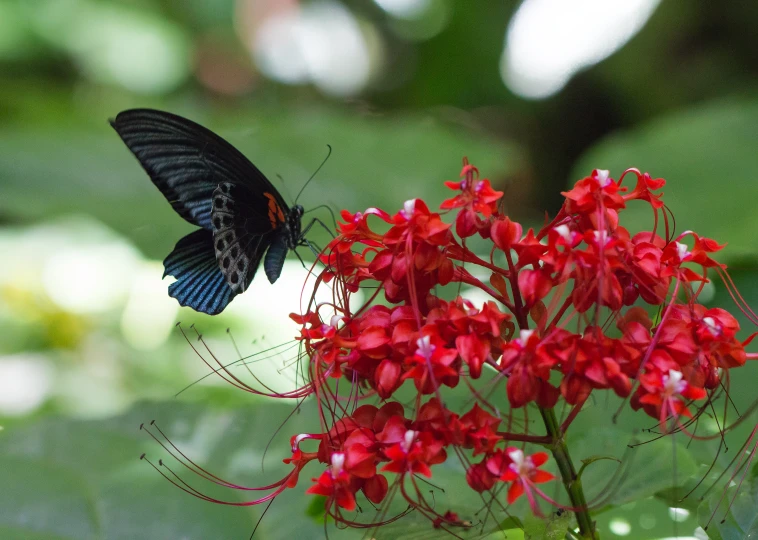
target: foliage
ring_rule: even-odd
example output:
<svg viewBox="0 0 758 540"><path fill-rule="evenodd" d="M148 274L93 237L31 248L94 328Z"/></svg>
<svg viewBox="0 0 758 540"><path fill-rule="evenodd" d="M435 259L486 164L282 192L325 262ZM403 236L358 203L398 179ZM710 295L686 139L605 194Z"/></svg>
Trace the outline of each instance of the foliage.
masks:
<svg viewBox="0 0 758 540"><path fill-rule="evenodd" d="M757 305L754 193L757 60L752 34L758 15L755 3L660 3L650 21L619 52L576 75L559 94L542 101L521 100L504 86L499 70L508 25L518 5L435 0L422 16L398 17L374 2L332 1L350 11L373 46L370 79L352 98L328 93L310 78L293 84L274 81L259 67L250 36L265 15L243 9L254 2L223 0L0 0L0 326L0 432L1 536L11 538L148 538L249 536L258 511L202 504L172 488L137 456L165 458L136 426L155 417L179 442L204 440L215 452L191 454L223 475L238 474L250 484L286 471L273 457L264 474L258 470L261 447L284 420L285 411L205 379L181 394L182 403L172 396L208 372L173 325L194 323L224 362L239 358L225 331L229 326L244 355L290 338L297 328L270 322L297 308L285 291L299 287L294 277L280 288L250 289L257 301L213 320L166 303L159 262L185 230L107 126L106 119L129 107L154 106L191 117L230 139L272 179L279 173L294 196L332 144L335 153L302 196L306 209L327 203L333 208L397 207L397 202L415 197L436 201L445 193L441 185L465 154L487 171L513 219L538 229L563 204L559 192L595 167L621 171L633 165L667 178L666 201L677 216L677 231L690 229L729 244L719 255L750 305ZM679 506L694 511L702 491L733 471L731 457L753 428L751 378L758 374L749 362L730 383L729 421L748 415L726 435L727 452L717 438L685 445L681 438L653 442L655 424L613 395L588 400L567 438L575 462L594 459L581 474L589 499L607 502L595 516L603 539L616 519L628 523L635 539L691 533L695 517L673 524L666 507ZM324 536L323 524L307 518L303 490L287 490L271 508L255 537ZM732 510L716 504L723 485L717 482L698 512L701 526L717 511L707 532L714 537L744 534L756 507L748 477ZM462 518L479 525L481 501L451 487L436 494L439 507L459 502ZM434 537L425 519L413 514L385 530L389 536ZM251 365L267 383L289 383L281 355ZM86 310L59 303L55 288L78 294L87 287L102 305ZM509 537L543 534L544 520L502 520ZM716 282L700 296L706 308L734 308L725 288ZM463 473L451 461L436 466L435 481L452 487ZM632 207L625 212L631 231L647 226L650 214ZM713 414L698 417L696 433L713 436L720 430ZM18 413L4 407L17 388L29 405ZM467 397L456 395L446 405L463 408ZM475 525L456 534L488 535ZM480 255L483 244L471 241L471 250ZM680 500L703 477L699 490ZM596 28L590 35L608 35L608 29ZM743 329L749 319L736 313ZM75 255L81 264L65 266Z"/></svg>

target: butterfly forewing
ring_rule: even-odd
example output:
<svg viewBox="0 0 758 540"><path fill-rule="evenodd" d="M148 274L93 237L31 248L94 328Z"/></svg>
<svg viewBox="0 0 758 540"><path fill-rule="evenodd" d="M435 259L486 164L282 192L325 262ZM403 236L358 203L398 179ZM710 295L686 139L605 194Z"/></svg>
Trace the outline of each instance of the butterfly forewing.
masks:
<svg viewBox="0 0 758 540"><path fill-rule="evenodd" d="M210 230L211 199L214 190L222 182L246 185L252 190L272 192L278 195L271 184L259 170L233 146L209 130L187 119L165 112L146 109L136 109L120 112L111 124L128 147L137 158L152 180L177 212L187 221Z"/></svg>

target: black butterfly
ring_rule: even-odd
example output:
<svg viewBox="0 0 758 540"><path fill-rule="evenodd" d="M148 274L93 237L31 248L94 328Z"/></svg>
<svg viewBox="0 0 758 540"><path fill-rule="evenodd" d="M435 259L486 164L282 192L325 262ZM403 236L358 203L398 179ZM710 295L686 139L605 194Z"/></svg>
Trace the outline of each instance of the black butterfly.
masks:
<svg viewBox="0 0 758 540"><path fill-rule="evenodd" d="M121 112L110 123L178 214L189 222L202 227L182 238L164 261L165 275L172 275L178 280L169 286L169 295L177 299L180 304L211 315L220 313L236 295L245 291L250 284L265 253L264 271L272 284L280 277L287 251L307 244L302 227L303 207L296 204L290 209L268 179L233 146L209 130L189 120L167 112L145 109L134 109Z"/></svg>

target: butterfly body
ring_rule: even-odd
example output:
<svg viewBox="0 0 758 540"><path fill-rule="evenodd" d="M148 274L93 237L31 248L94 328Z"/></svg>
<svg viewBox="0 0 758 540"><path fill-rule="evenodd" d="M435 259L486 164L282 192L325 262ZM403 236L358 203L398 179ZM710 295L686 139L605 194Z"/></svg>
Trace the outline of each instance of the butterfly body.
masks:
<svg viewBox="0 0 758 540"><path fill-rule="evenodd" d="M169 295L177 299L179 303L209 314L219 314L235 296L248 288L262 262L268 279L272 284L279 278L287 252L305 244L302 226L303 207L297 204L290 208L267 178L235 148L216 134L189 120L169 113L147 109L134 109L119 113L111 124L177 213L186 220L200 228L181 239L164 261L165 275L173 275L178 280L169 287Z"/></svg>

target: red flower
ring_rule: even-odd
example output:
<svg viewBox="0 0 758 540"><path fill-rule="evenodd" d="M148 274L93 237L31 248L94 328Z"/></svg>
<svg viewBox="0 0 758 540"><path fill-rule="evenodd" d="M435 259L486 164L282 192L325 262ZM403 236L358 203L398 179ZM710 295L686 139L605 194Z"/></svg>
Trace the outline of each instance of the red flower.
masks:
<svg viewBox="0 0 758 540"><path fill-rule="evenodd" d="M692 417L684 401L706 398L707 394L704 389L692 386L683 378L683 373L670 368L667 372L653 370L640 376L641 384L632 404L636 409L640 406L651 416L659 420L661 427L665 432L666 419L671 416L678 422L678 416Z"/></svg>
<svg viewBox="0 0 758 540"><path fill-rule="evenodd" d="M541 515L534 496L535 484L547 482L556 478L551 474L538 468L548 460L548 455L542 451L527 457L521 449L514 447L509 447L504 451L499 451L487 460L487 468L490 473L497 476L502 481L511 483L507 496L507 500L510 505L517 500L521 495L526 494L532 511L536 514Z"/></svg>
<svg viewBox="0 0 758 540"><path fill-rule="evenodd" d="M466 472L466 480L469 486L475 491L480 493L491 489L499 479L499 475L493 474L489 471L486 461L483 461L479 463L471 465Z"/></svg>
<svg viewBox="0 0 758 540"><path fill-rule="evenodd" d="M343 469L345 458L345 454L341 453L333 453L331 459L331 467L326 470L318 479L312 479L317 483L309 488L305 493L320 495L327 497L331 501L336 502L338 506L343 508L348 511L354 510L356 506L354 491L351 486L350 477Z"/></svg>
<svg viewBox="0 0 758 540"><path fill-rule="evenodd" d="M445 348L445 343L438 335L434 326L427 326L423 336L416 340L416 349L413 355L406 357L406 364L412 367L403 375L403 379L412 378L417 389L421 394L432 394L442 385L453 387L457 386L460 375L458 357L460 352L454 348Z"/></svg>
<svg viewBox="0 0 758 540"><path fill-rule="evenodd" d="M474 448L473 455L492 452L496 444L502 440L501 436L497 432L497 428L501 420L493 416L475 404L473 408L456 421L454 429L459 433L458 437L461 441L461 446L465 448Z"/></svg>
<svg viewBox="0 0 758 540"><path fill-rule="evenodd" d="M557 363L557 358L552 355L549 348L541 347L541 340L534 330L522 330L519 338L513 340L507 344L503 353L500 366L503 372L508 375L507 392L509 401L512 407L521 407L532 401L536 401L541 407L552 407L558 399L558 392L549 382L550 369Z"/></svg>
<svg viewBox="0 0 758 540"><path fill-rule="evenodd" d="M446 200L441 204L440 208L446 210L460 208L456 220L456 232L460 238L466 238L486 229L490 226L488 219L497 211L496 202L502 197L503 192L493 190L488 179L478 180L478 169L472 165L464 157L464 165L460 176L464 179L459 182L445 182L445 185L451 189L461 191L454 198Z"/></svg>
<svg viewBox="0 0 758 540"><path fill-rule="evenodd" d="M594 169L590 176L577 182L572 190L562 193L566 198L565 211L570 214L576 214L580 217L589 225L602 230L601 223L606 221L606 226L616 227L618 220L617 211L625 207L624 198L618 193L626 189L620 187L610 176L607 170Z"/></svg>
<svg viewBox="0 0 758 540"><path fill-rule="evenodd" d="M518 223L511 221L507 216L502 216L494 220L491 226L491 230L490 235L495 245L500 249L504 251L508 251L512 249L517 242L521 239L523 231L523 227Z"/></svg>
<svg viewBox="0 0 758 540"><path fill-rule="evenodd" d="M443 516L438 517L433 520L433 526L435 529L439 528L443 525L463 525L458 515L454 512L448 510Z"/></svg>
<svg viewBox="0 0 758 540"><path fill-rule="evenodd" d="M437 440L430 432L420 432L408 429L404 434L402 440L385 450L384 454L391 461L380 470L402 474L411 473L417 473L428 477L432 477L430 466L445 461L447 455L444 449L444 442Z"/></svg>
<svg viewBox="0 0 758 540"><path fill-rule="evenodd" d="M654 194L651 192L661 188L665 185L666 181L662 178L653 179L650 174L646 173L642 174L636 169L628 169L622 174L621 179L630 172L636 175L637 179L637 183L633 191L624 197L625 201L636 200L640 200L648 202L654 210L662 208L664 204L661 199L664 194Z"/></svg>
<svg viewBox="0 0 758 540"><path fill-rule="evenodd" d="M599 327L588 327L581 338L574 341L574 349L570 361L564 361L561 366L565 376L561 386L561 393L569 404L578 404L588 397L592 389L612 388L619 396L626 397L631 391L630 376L635 377L637 368L635 350L627 348L622 341L608 338Z"/></svg>

